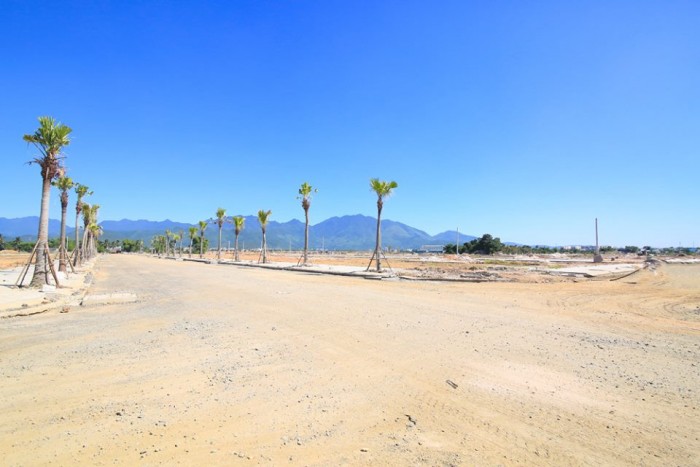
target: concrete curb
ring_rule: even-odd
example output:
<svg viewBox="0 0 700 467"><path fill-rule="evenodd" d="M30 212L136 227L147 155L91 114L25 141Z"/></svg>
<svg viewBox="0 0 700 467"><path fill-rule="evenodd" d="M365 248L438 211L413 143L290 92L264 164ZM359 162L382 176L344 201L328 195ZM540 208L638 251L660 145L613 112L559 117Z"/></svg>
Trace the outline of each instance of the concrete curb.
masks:
<svg viewBox="0 0 700 467"><path fill-rule="evenodd" d="M92 295L88 294L83 297L79 304L82 307L105 305L114 304L133 303L138 301L138 297L135 294L127 292L118 292L120 293L98 294Z"/></svg>
<svg viewBox="0 0 700 467"><path fill-rule="evenodd" d="M379 273L361 270L351 271L337 271L311 266L290 266L282 264L269 263L265 264L259 263L253 263L222 261L214 264L233 266L237 266L284 271L300 272L307 274L316 274L340 276L379 280L386 279L395 279L399 277L394 273Z"/></svg>

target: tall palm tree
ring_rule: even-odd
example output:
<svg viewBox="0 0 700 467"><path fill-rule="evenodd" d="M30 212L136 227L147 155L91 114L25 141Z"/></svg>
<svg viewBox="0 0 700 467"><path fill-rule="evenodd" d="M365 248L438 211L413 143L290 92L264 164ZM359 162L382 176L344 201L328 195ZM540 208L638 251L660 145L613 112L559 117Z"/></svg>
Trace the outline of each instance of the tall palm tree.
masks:
<svg viewBox="0 0 700 467"><path fill-rule="evenodd" d="M97 232L101 233L102 231L97 222L97 216L100 205L96 204L91 205L83 204L83 215L85 228L83 244L84 257L89 260L97 254L96 242Z"/></svg>
<svg viewBox="0 0 700 467"><path fill-rule="evenodd" d="M180 242L179 252L179 256L182 257L183 248L183 244L185 236L185 233L183 229L181 227L178 232L178 235Z"/></svg>
<svg viewBox="0 0 700 467"><path fill-rule="evenodd" d="M299 190L299 195L301 196L302 204L305 214L305 235L304 242L303 265L308 265L308 251L309 229L309 216L308 212L310 207L312 194L318 191L306 182L304 182L301 186Z"/></svg>
<svg viewBox="0 0 700 467"><path fill-rule="evenodd" d="M235 229L235 245L234 243L235 256L234 260L237 262L240 261L238 245L238 240L240 232L243 230L245 223L245 219L242 215L233 217L233 221Z"/></svg>
<svg viewBox="0 0 700 467"><path fill-rule="evenodd" d="M83 235L80 255L83 260L89 259L87 257L88 245L88 241L90 233L88 228L91 223L91 206L87 203L83 203L81 210L83 222Z"/></svg>
<svg viewBox="0 0 700 467"><path fill-rule="evenodd" d="M75 191L77 195L76 208L75 233L74 261L73 263L75 267L81 262L80 256L79 227L79 220L80 214L82 210L83 205L82 200L84 196L92 195L93 191L89 191L89 187L85 185L79 183L75 183Z"/></svg>
<svg viewBox="0 0 700 467"><path fill-rule="evenodd" d="M165 255L166 257L169 256L171 240L171 231L168 229L165 230L166 246Z"/></svg>
<svg viewBox="0 0 700 467"><path fill-rule="evenodd" d="M378 214L377 218L376 243L374 255L376 259L376 271L381 273L381 214L383 206L383 200L391 195L394 189L398 187L398 184L394 181L389 182L380 180L376 178L372 178L370 181L370 188L376 193L378 198L377 202Z"/></svg>
<svg viewBox="0 0 700 467"><path fill-rule="evenodd" d="M204 233L208 225L208 221L199 221L198 226L199 224L199 230L200 236L199 234L200 242L200 258L204 258L203 257Z"/></svg>
<svg viewBox="0 0 700 467"><path fill-rule="evenodd" d="M35 146L39 153L30 163L38 164L41 168L42 184L42 192L39 225L37 239L37 254L34 272L30 287L41 287L48 282L48 274L46 260L48 241L48 227L51 181L61 175L62 169L60 163L63 148L71 143L69 138L72 128L55 121L52 117L43 116L38 118L39 128L32 134L23 134L23 140Z"/></svg>
<svg viewBox="0 0 700 467"><path fill-rule="evenodd" d="M177 244L181 237L180 236L178 233L172 233L173 245L173 257L177 257Z"/></svg>
<svg viewBox="0 0 700 467"><path fill-rule="evenodd" d="M95 223L93 223L88 227L91 233L91 245L90 243L91 252L90 256L92 257L96 255L98 250L97 247L99 242L99 238L103 232L102 227Z"/></svg>
<svg viewBox="0 0 700 467"><path fill-rule="evenodd" d="M218 248L217 259L220 260L221 258L221 250L222 232L222 228L225 221L225 217L226 211L224 208L218 208L216 212L216 218L217 218L216 222L219 228L218 235Z"/></svg>
<svg viewBox="0 0 700 467"><path fill-rule="evenodd" d="M74 183L70 177L62 176L52 182L61 192L60 198L61 204L61 221L59 249L59 271L65 273L67 269L66 231L66 219L68 204L68 192L74 185Z"/></svg>
<svg viewBox="0 0 700 467"><path fill-rule="evenodd" d="M266 232L266 229L271 212L270 210L265 211L260 209L258 212L258 219L261 226L262 232L262 262L267 264Z"/></svg>
<svg viewBox="0 0 700 467"><path fill-rule="evenodd" d="M197 227L193 226L190 226L188 230L190 240L189 255L190 259L192 256L193 241L197 233Z"/></svg>

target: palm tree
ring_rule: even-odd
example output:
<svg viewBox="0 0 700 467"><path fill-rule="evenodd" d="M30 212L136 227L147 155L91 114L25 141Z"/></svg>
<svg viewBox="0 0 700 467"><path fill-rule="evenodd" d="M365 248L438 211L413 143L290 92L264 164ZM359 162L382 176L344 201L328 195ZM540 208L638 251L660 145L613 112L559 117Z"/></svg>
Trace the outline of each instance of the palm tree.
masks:
<svg viewBox="0 0 700 467"><path fill-rule="evenodd" d="M380 180L376 178L372 178L370 181L370 188L376 193L378 198L377 203L378 214L377 219L376 239L376 243L374 255L376 259L376 271L381 273L381 259L380 255L381 251L381 214L383 206L383 199L389 197L394 189L398 187L398 184L394 181L389 182Z"/></svg>
<svg viewBox="0 0 700 467"><path fill-rule="evenodd" d="M304 182L301 186L299 190L299 195L301 196L302 204L305 214L305 235L304 242L303 265L308 265L308 251L309 229L309 216L308 212L310 207L312 194L318 191L306 182Z"/></svg>
<svg viewBox="0 0 700 467"><path fill-rule="evenodd" d="M223 225L225 221L225 217L226 211L224 208L218 208L216 212L216 216L217 220L216 221L219 229L218 234L218 248L217 259L220 260L221 258L221 251L222 229Z"/></svg>
<svg viewBox="0 0 700 467"><path fill-rule="evenodd" d="M79 217L83 207L82 198L85 196L92 195L93 191L89 191L89 187L75 182L75 191L77 195L76 208L75 233L75 241L74 254L75 256L73 264L76 266L80 263L80 253L79 230Z"/></svg>
<svg viewBox="0 0 700 467"><path fill-rule="evenodd" d="M172 232L168 229L166 229L165 232L166 243L166 247L165 256L169 256L171 243L171 238Z"/></svg>
<svg viewBox="0 0 700 467"><path fill-rule="evenodd" d="M152 247L155 253L160 257L165 252L166 246L166 237L163 235L155 235L152 239Z"/></svg>
<svg viewBox="0 0 700 467"><path fill-rule="evenodd" d="M48 241L48 227L51 181L58 176L62 175L62 169L60 163L62 156L61 152L64 147L70 144L70 138L71 128L55 121L52 117L38 117L40 126L32 135L26 134L22 136L25 141L35 146L39 153L30 163L38 164L41 168L42 184L42 192L39 225L37 239L37 255L33 277L30 286L35 287L40 287L49 282L46 260Z"/></svg>
<svg viewBox="0 0 700 467"><path fill-rule="evenodd" d="M197 227L193 226L190 226L188 230L190 241L189 254L190 259L192 255L193 241L197 233Z"/></svg>
<svg viewBox="0 0 700 467"><path fill-rule="evenodd" d="M92 257L96 255L98 250L97 251L97 246L99 242L99 238L103 232L102 228L97 223L93 223L88 227L91 234L91 242L90 249L91 247L91 252L90 256Z"/></svg>
<svg viewBox="0 0 700 467"><path fill-rule="evenodd" d="M68 191L75 185L70 177L62 176L52 182L60 191L61 195L60 199L61 203L61 222L60 235L59 258L59 272L67 272L67 266L66 235L66 219L68 203Z"/></svg>
<svg viewBox="0 0 700 467"><path fill-rule="evenodd" d="M83 203L81 210L83 221L83 236L80 255L83 260L87 259L88 244L89 232L88 228L91 222L90 215L91 217L91 206L87 203Z"/></svg>
<svg viewBox="0 0 700 467"><path fill-rule="evenodd" d="M177 257L177 244L181 237L180 236L178 233L172 233L173 245L173 257Z"/></svg>
<svg viewBox="0 0 700 467"><path fill-rule="evenodd" d="M83 216L85 229L83 243L83 255L87 260L95 256L97 252L96 243L97 231L101 234L102 230L97 223L97 216L100 205L96 204L91 205L85 204L83 206Z"/></svg>
<svg viewBox="0 0 700 467"><path fill-rule="evenodd" d="M178 236L180 241L179 254L180 257L182 257L183 245L185 234L184 230L181 227L178 232Z"/></svg>
<svg viewBox="0 0 700 467"><path fill-rule="evenodd" d="M235 229L235 242L234 246L235 252L235 256L234 261L240 261L238 245L238 240L240 232L243 230L245 223L245 219L242 215L233 217L233 221Z"/></svg>
<svg viewBox="0 0 700 467"><path fill-rule="evenodd" d="M190 226L188 229L189 239L190 237L189 254L190 259L192 256L193 242L198 230L196 226Z"/></svg>
<svg viewBox="0 0 700 467"><path fill-rule="evenodd" d="M271 214L270 210L266 211L262 210L258 210L258 219L260 223L262 231L262 262L267 264L266 234L266 229L269 218Z"/></svg>
<svg viewBox="0 0 700 467"><path fill-rule="evenodd" d="M200 241L200 258L204 258L203 257L204 233L208 225L208 221L199 221L199 227L200 237L199 235Z"/></svg>

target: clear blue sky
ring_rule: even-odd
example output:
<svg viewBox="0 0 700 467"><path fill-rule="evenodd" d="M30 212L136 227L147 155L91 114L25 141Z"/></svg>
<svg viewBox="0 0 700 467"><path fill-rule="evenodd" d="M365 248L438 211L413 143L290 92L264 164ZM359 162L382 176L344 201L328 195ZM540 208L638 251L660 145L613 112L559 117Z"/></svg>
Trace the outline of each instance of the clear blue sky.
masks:
<svg viewBox="0 0 700 467"><path fill-rule="evenodd" d="M96 191L90 202L101 203L100 219L169 219L191 223L213 216L219 206L233 214L254 214L260 209L272 209L272 220L304 219L296 191L305 180L319 189L311 208L312 225L332 216L358 213L376 216L376 200L369 188L369 177L398 181L399 187L385 205L384 217L434 233L456 229L474 235L490 233L504 240L532 244L592 244L594 219L598 217L603 245L700 246L700 2L694 1L342 1L157 1L43 2L27 0L3 0L0 18L0 151L2 163L0 218L38 215L40 196L39 167L24 164L36 154L21 138L36 129L38 115L50 115L73 128L73 142L66 150L69 175ZM54 190L50 217L60 218L59 198Z"/></svg>

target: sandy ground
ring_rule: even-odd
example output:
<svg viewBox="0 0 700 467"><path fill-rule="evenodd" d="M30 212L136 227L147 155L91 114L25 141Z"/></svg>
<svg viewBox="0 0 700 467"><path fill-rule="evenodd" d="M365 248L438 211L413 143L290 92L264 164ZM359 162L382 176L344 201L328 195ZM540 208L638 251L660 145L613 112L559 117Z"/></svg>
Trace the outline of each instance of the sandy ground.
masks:
<svg viewBox="0 0 700 467"><path fill-rule="evenodd" d="M144 464L233 465L700 465L700 265L665 265L618 280L541 283L469 283L382 281L175 261L128 255L102 257L95 267L90 296L119 293L136 294L136 303L71 308L69 313L52 312L34 316L0 320L0 450L4 465Z"/></svg>

